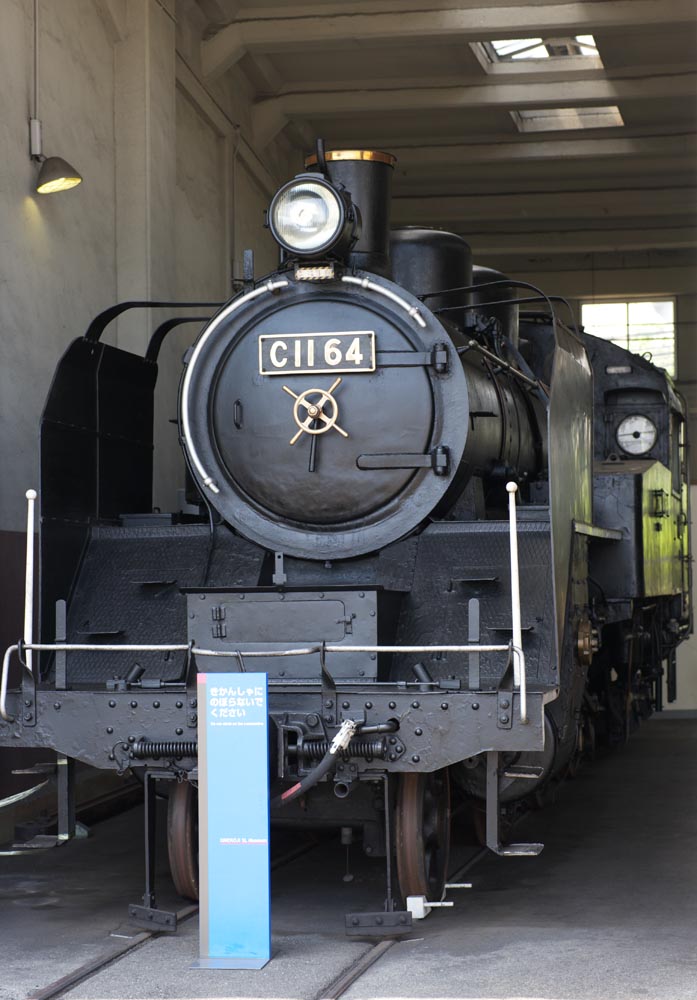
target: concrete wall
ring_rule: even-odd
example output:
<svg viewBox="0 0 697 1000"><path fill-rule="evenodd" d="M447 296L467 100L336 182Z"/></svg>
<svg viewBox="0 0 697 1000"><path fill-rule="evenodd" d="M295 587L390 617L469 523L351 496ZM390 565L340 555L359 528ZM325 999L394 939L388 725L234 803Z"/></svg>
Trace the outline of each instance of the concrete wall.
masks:
<svg viewBox="0 0 697 1000"><path fill-rule="evenodd" d="M0 469L0 531L15 531L22 527L24 489L37 485L37 439L39 414L57 360L71 339L83 332L90 318L116 298L114 164L114 68L113 45L94 4L70 0L42 5L40 114L44 122L44 146L46 153L58 153L73 162L87 180L78 189L58 195L40 196L33 192L37 169L28 156L28 119L30 112L33 44L30 0L4 0L0 36L0 147L3 159L0 174Z"/></svg>
<svg viewBox="0 0 697 1000"><path fill-rule="evenodd" d="M38 485L38 425L43 404L58 357L96 313L120 299L149 298L223 301L231 295L233 276L240 276L243 248L255 248L259 274L276 265L276 246L262 226L263 210L288 166L289 148L283 139L260 155L250 144L249 88L241 73L204 86L197 63L201 11L189 0L40 0L40 43L39 116L43 122L45 152L63 155L81 172L85 182L71 191L51 196L36 195L34 185L38 169L28 156L28 119L31 111L33 62L33 0L3 0L0 39L0 147L4 153L0 178L0 469L0 557L3 561L2 607L9 609L17 583L26 487ZM169 508L183 482L183 463L173 424L182 352L198 331L194 325L180 329L163 348L156 402L155 504ZM158 316L134 312L109 328L105 340L141 354ZM0 640L17 636L16 613L0 611Z"/></svg>

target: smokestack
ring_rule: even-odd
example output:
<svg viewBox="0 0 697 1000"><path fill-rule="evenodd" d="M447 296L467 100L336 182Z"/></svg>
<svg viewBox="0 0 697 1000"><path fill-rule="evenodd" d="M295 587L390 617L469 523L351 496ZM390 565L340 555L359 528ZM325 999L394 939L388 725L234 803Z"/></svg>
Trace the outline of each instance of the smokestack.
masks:
<svg viewBox="0 0 697 1000"><path fill-rule="evenodd" d="M323 153L326 164L326 175L334 186L344 188L351 196L352 202L359 209L361 220L361 234L348 256L348 263L356 267L390 277L391 273L389 251L391 184L393 170L396 158L389 153L369 150L333 150ZM305 167L312 170L319 168L318 157L314 154L306 159Z"/></svg>

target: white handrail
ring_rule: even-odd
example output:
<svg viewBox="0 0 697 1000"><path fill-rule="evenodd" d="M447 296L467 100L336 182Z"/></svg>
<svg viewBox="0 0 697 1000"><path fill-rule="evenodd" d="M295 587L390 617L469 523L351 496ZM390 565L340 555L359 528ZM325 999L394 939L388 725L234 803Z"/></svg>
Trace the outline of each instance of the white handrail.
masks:
<svg viewBox="0 0 697 1000"><path fill-rule="evenodd" d="M6 707L7 688L10 662L12 655L19 649L16 644L7 648L4 653L2 671L0 682L0 717L9 723L15 722L15 717L8 714Z"/></svg>
<svg viewBox="0 0 697 1000"><path fill-rule="evenodd" d="M522 648L510 644L397 646L379 645L318 645L289 649L256 650L242 653L244 659L303 656L321 653L421 653L438 652L453 653L510 652L520 665L520 677L525 678L525 663ZM85 643L31 643L25 647L34 651L91 652L158 652L189 651L199 656L240 658L239 651L232 649L208 649L185 644L107 644ZM16 643L5 651L0 682L0 715L6 722L15 722L14 717L8 715L6 707L7 681L11 656L20 649ZM521 699L521 722L527 722L524 679L520 689Z"/></svg>
<svg viewBox="0 0 697 1000"><path fill-rule="evenodd" d="M24 623L24 642L28 651L26 657L26 666L30 673L33 673L33 667L31 647L33 639L33 610L34 588L34 525L35 517L34 510L37 493L34 489L28 489L25 494L27 501L26 554L25 584Z"/></svg>
<svg viewBox="0 0 697 1000"><path fill-rule="evenodd" d="M518 488L515 482L510 481L505 485L508 493L511 596L512 634L513 647L522 650L522 637L519 570L518 545L516 511L516 495ZM513 665L514 677L514 685L520 689L520 723L527 723L527 699L525 665L524 658L514 657Z"/></svg>

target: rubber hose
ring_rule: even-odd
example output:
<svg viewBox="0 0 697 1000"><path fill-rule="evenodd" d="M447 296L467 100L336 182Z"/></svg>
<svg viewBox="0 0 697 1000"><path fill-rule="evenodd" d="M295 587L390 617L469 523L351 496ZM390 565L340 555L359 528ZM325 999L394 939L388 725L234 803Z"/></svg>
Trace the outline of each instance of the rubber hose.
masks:
<svg viewBox="0 0 697 1000"><path fill-rule="evenodd" d="M329 772L335 767L338 755L328 750L318 765L306 776L299 782L292 786L280 795L271 800L271 808L275 807L285 805L297 798L315 785Z"/></svg>

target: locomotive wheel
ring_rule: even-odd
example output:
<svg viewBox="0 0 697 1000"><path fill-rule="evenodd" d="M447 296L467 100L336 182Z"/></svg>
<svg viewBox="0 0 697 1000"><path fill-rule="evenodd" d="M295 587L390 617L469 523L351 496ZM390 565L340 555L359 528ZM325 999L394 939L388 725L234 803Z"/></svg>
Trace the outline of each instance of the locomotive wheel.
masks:
<svg viewBox="0 0 697 1000"><path fill-rule="evenodd" d="M198 872L198 800L197 789L188 781L175 783L169 794L167 830L169 863L172 879L177 892L183 897L195 900L199 899Z"/></svg>
<svg viewBox="0 0 697 1000"><path fill-rule="evenodd" d="M398 878L403 899L411 895L421 895L433 901L439 901L443 895L447 874L450 839L450 785L448 769L430 773L401 774L397 798L396 821L396 854Z"/></svg>

